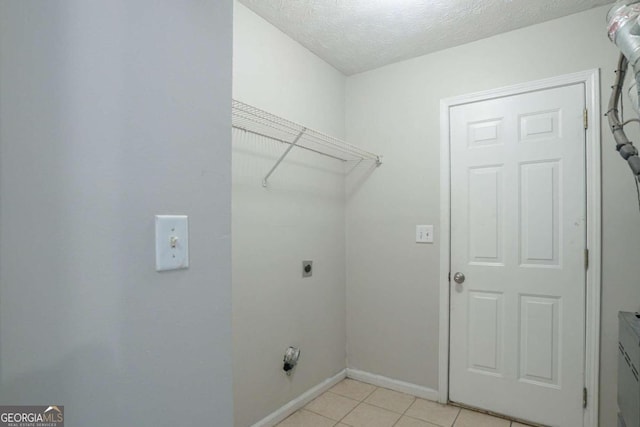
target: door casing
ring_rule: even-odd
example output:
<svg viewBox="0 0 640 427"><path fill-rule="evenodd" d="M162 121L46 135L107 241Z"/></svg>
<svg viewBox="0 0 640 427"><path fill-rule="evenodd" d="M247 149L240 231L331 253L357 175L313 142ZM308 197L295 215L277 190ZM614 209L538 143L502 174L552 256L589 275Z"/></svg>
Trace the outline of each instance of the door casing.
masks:
<svg viewBox="0 0 640 427"><path fill-rule="evenodd" d="M450 157L449 109L459 105L541 90L583 83L585 88L585 103L588 114L588 127L585 132L587 223L587 236L586 243L589 250L589 267L586 273L586 300L585 373L584 384L588 391L587 406L584 412L583 427L598 427L599 383L601 262L601 172L599 70L594 69L561 76L440 100L440 204L441 208L440 225L441 230L439 283L440 288L439 345L439 401L447 404L449 395L449 347L450 285L449 281L450 263Z"/></svg>

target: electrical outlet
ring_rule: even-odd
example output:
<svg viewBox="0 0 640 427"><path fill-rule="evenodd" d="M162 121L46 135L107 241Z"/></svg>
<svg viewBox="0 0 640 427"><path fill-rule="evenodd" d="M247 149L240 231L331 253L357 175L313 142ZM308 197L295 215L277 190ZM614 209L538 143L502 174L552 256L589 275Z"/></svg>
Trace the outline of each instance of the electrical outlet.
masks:
<svg viewBox="0 0 640 427"><path fill-rule="evenodd" d="M433 243L434 237L433 225L416 225L416 243Z"/></svg>
<svg viewBox="0 0 640 427"><path fill-rule="evenodd" d="M313 261L307 260L306 261L302 261L302 266L303 268L302 273L302 277L311 277L313 272L312 270L313 266Z"/></svg>

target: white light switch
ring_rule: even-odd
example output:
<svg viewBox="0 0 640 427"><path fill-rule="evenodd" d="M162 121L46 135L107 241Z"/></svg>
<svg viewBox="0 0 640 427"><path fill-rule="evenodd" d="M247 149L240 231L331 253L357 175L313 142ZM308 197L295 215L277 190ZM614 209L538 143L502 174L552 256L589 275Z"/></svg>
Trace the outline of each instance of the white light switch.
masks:
<svg viewBox="0 0 640 427"><path fill-rule="evenodd" d="M433 243L434 236L433 225L416 225L416 243Z"/></svg>
<svg viewBox="0 0 640 427"><path fill-rule="evenodd" d="M163 271L188 268L189 264L188 243L188 217L185 215L155 215L155 222L156 246L156 271Z"/></svg>

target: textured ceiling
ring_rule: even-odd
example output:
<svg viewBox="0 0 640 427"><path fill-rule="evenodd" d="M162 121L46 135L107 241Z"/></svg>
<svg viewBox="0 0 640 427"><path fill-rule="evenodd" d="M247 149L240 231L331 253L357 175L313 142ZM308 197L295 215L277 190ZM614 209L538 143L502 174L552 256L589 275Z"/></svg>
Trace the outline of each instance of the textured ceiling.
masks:
<svg viewBox="0 0 640 427"><path fill-rule="evenodd" d="M586 10L597 6L609 4L612 0L238 0L243 4L345 74L349 75L373 69L387 64L433 52L530 25ZM605 35L605 15L602 30Z"/></svg>

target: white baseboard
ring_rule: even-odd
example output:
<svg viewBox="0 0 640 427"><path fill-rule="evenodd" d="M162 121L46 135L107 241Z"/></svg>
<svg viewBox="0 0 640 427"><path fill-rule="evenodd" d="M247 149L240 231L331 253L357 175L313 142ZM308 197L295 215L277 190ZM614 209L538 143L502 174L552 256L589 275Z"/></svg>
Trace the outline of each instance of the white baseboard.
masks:
<svg viewBox="0 0 640 427"><path fill-rule="evenodd" d="M339 371L339 373L310 389L295 399L286 404L277 410L253 425L252 427L272 427L306 405L314 399L335 385L346 377L346 370Z"/></svg>
<svg viewBox="0 0 640 427"><path fill-rule="evenodd" d="M348 368L346 370L346 376L349 378L392 390L409 394L432 401L438 401L440 396L438 391L430 388L417 385L366 372Z"/></svg>
<svg viewBox="0 0 640 427"><path fill-rule="evenodd" d="M272 427L303 407L346 377L374 385L409 394L432 401L438 401L439 397L438 391L425 387L354 369L346 369L341 371L337 374L312 388L253 425L252 427Z"/></svg>

